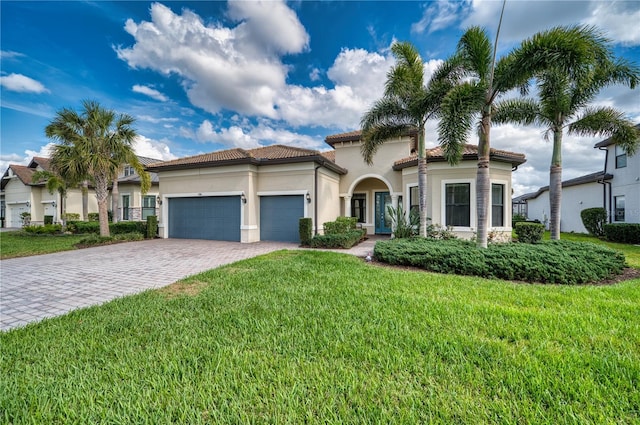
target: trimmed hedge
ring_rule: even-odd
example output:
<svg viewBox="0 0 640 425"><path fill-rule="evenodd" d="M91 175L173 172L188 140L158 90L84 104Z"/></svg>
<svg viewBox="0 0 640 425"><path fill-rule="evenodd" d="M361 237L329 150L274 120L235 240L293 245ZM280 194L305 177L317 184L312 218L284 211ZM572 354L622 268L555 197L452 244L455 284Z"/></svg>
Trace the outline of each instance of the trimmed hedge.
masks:
<svg viewBox="0 0 640 425"><path fill-rule="evenodd" d="M47 234L51 235L54 234L61 233L62 229L62 224L47 224L43 226L37 225L31 225L23 227L23 230L28 233L41 235L42 234Z"/></svg>
<svg viewBox="0 0 640 425"><path fill-rule="evenodd" d="M613 224L605 224L603 227L604 235L608 241L633 244L640 244L640 224L634 223L617 223Z"/></svg>
<svg viewBox="0 0 640 425"><path fill-rule="evenodd" d="M312 219L308 217L304 218L299 218L299 231L300 243L304 246L308 246L312 237Z"/></svg>
<svg viewBox="0 0 640 425"><path fill-rule="evenodd" d="M356 229L357 221L357 217L346 217L342 216L336 218L336 220L332 222L328 222L324 223L324 234L343 234Z"/></svg>
<svg viewBox="0 0 640 425"><path fill-rule="evenodd" d="M147 217L146 222L146 237L150 239L152 239L156 237L158 233L158 220L157 216L153 215Z"/></svg>
<svg viewBox="0 0 640 425"><path fill-rule="evenodd" d="M515 225L515 231L519 242L534 244L539 243L542 239L544 232L544 225L540 223L526 222L516 222Z"/></svg>
<svg viewBox="0 0 640 425"><path fill-rule="evenodd" d="M624 254L603 246L589 243L566 241L549 241L538 244L520 244L512 243L491 245L486 249L477 249L472 242L460 240L436 241L425 239L378 241L373 252L377 260L390 264L412 266L435 272L446 273L539 283L568 284L582 284L596 282L621 273L625 265Z"/></svg>
<svg viewBox="0 0 640 425"><path fill-rule="evenodd" d="M605 209L600 207L593 208L589 208L582 210L580 214L582 222L587 231L592 235L599 237L604 235L603 227L607 220L607 213Z"/></svg>
<svg viewBox="0 0 640 425"><path fill-rule="evenodd" d="M129 233L140 233L146 236L147 232L147 226L146 222L128 221L127 222L109 223L110 234L115 235ZM99 222L93 221L73 221L67 223L67 229L73 233L78 234L99 234L100 232Z"/></svg>
<svg viewBox="0 0 640 425"><path fill-rule="evenodd" d="M310 239L309 244L312 248L341 248L348 249L355 245L364 237L366 232L364 230L356 229L340 234L331 234L317 235Z"/></svg>

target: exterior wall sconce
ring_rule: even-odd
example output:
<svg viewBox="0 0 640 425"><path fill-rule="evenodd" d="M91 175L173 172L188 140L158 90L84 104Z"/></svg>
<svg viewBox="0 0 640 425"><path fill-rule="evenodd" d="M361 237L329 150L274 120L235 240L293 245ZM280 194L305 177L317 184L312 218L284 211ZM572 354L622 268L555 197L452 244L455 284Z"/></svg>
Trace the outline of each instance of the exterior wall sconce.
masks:
<svg viewBox="0 0 640 425"><path fill-rule="evenodd" d="M31 205L29 201L26 202L26 207L30 207Z"/></svg>
<svg viewBox="0 0 640 425"><path fill-rule="evenodd" d="M242 193L241 196L241 201L244 205L245 204L247 203L247 199L244 193Z"/></svg>
<svg viewBox="0 0 640 425"><path fill-rule="evenodd" d="M306 195L306 201L309 203L311 203L311 198L310 193L307 192Z"/></svg>
<svg viewBox="0 0 640 425"><path fill-rule="evenodd" d="M52 201L52 204L51 202L52 207L56 207L57 203L56 205L56 201Z"/></svg>
<svg viewBox="0 0 640 425"><path fill-rule="evenodd" d="M159 197L161 196L157 196L156 199L157 206L158 205L162 205L162 203L163 203L161 198Z"/></svg>

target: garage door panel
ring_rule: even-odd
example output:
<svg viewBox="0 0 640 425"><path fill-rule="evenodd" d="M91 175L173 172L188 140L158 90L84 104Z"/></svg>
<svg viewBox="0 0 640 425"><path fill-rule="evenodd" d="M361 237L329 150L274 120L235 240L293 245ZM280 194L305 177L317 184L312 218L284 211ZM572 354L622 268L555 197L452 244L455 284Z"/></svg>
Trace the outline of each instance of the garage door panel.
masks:
<svg viewBox="0 0 640 425"><path fill-rule="evenodd" d="M260 198L260 239L265 241L299 242L299 219L304 217L304 197L301 195L285 195L281 196L264 196Z"/></svg>
<svg viewBox="0 0 640 425"><path fill-rule="evenodd" d="M240 196L221 196L219 197L203 197L175 198L169 199L169 238L201 239L233 241L240 241Z"/></svg>

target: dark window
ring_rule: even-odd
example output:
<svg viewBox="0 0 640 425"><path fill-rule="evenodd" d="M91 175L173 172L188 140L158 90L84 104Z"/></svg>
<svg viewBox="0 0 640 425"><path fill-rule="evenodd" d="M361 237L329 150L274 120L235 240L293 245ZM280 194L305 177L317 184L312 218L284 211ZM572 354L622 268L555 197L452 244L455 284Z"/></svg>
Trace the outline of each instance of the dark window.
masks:
<svg viewBox="0 0 640 425"><path fill-rule="evenodd" d="M419 214L419 188L418 186L414 186L410 188L410 212L414 212L415 210L415 214Z"/></svg>
<svg viewBox="0 0 640 425"><path fill-rule="evenodd" d="M135 170L133 167L129 166L125 166L124 169L124 176L130 176L135 175Z"/></svg>
<svg viewBox="0 0 640 425"><path fill-rule="evenodd" d="M351 213L352 217L356 217L359 223L366 223L366 194L353 194L351 201Z"/></svg>
<svg viewBox="0 0 640 425"><path fill-rule="evenodd" d="M457 226L470 227L470 183L454 183L452 184L446 184L446 226Z"/></svg>
<svg viewBox="0 0 640 425"><path fill-rule="evenodd" d="M615 198L614 196L615 208L615 214L614 221L619 222L624 222L625 220L625 197L623 196L616 196Z"/></svg>
<svg viewBox="0 0 640 425"><path fill-rule="evenodd" d="M142 217L143 220L146 220L148 216L151 216L156 215L155 212L155 207L156 197L154 196L144 196L143 200Z"/></svg>
<svg viewBox="0 0 640 425"><path fill-rule="evenodd" d="M492 184L492 227L504 227L504 185L500 184Z"/></svg>
<svg viewBox="0 0 640 425"><path fill-rule="evenodd" d="M627 156L626 154L621 148L616 145L615 147L616 163L616 168L623 168L627 166Z"/></svg>

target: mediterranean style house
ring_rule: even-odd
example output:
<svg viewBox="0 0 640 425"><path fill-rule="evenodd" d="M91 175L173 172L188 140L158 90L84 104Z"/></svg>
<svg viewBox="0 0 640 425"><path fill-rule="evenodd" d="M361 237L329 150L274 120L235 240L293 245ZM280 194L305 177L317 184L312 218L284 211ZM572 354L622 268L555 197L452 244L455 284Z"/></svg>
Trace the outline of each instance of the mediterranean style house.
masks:
<svg viewBox="0 0 640 425"><path fill-rule="evenodd" d="M49 193L45 186L45 181L32 182L33 174L37 171L51 171L48 158L34 156L27 166L11 164L5 172L0 183L2 200L4 208L5 227L22 227L21 213L31 213L31 224L44 224L44 216L51 216L54 223L61 222L62 204L59 192ZM151 174L152 182L151 188L147 194L142 195L140 188L140 179L131 166L124 166L118 177L119 189L119 197L118 220L145 220L147 215L157 215L156 204L158 193L158 180L157 175ZM66 212L82 214L82 194L80 188L72 188L67 191L66 204ZM90 187L88 201L88 213L98 213L98 208L95 193ZM143 165L159 161L156 159L137 157Z"/></svg>
<svg viewBox="0 0 640 425"><path fill-rule="evenodd" d="M595 148L605 151L605 161L604 170L562 182L561 231L583 233L587 232L582 223L580 214L583 209L598 207L604 208L607 212L609 223L640 223L640 152L632 156L626 154L609 138L596 144ZM549 196L548 185L535 192L523 195L513 199L514 211L524 212L528 219L547 223L549 214ZM640 123L635 127L640 128Z"/></svg>
<svg viewBox="0 0 640 425"><path fill-rule="evenodd" d="M316 234L322 232L324 223L341 216L353 216L369 234L390 234L392 225L387 207L403 205L406 212L418 205L416 135L412 134L388 141L379 148L372 165L365 164L361 154L361 132L355 131L328 136L325 141L333 149L326 152L276 145L247 150L237 148L147 165L147 169L159 175L159 226L160 237L208 239L248 242L263 241L299 241L298 225L300 217L311 217ZM450 227L460 237L470 238L476 233L475 182L477 166L477 146L465 145L461 163L451 167L445 160L439 147L428 150L427 213L432 223ZM492 149L490 166L492 187L490 223L493 231L509 239L511 232L511 172L526 160L522 154Z"/></svg>

